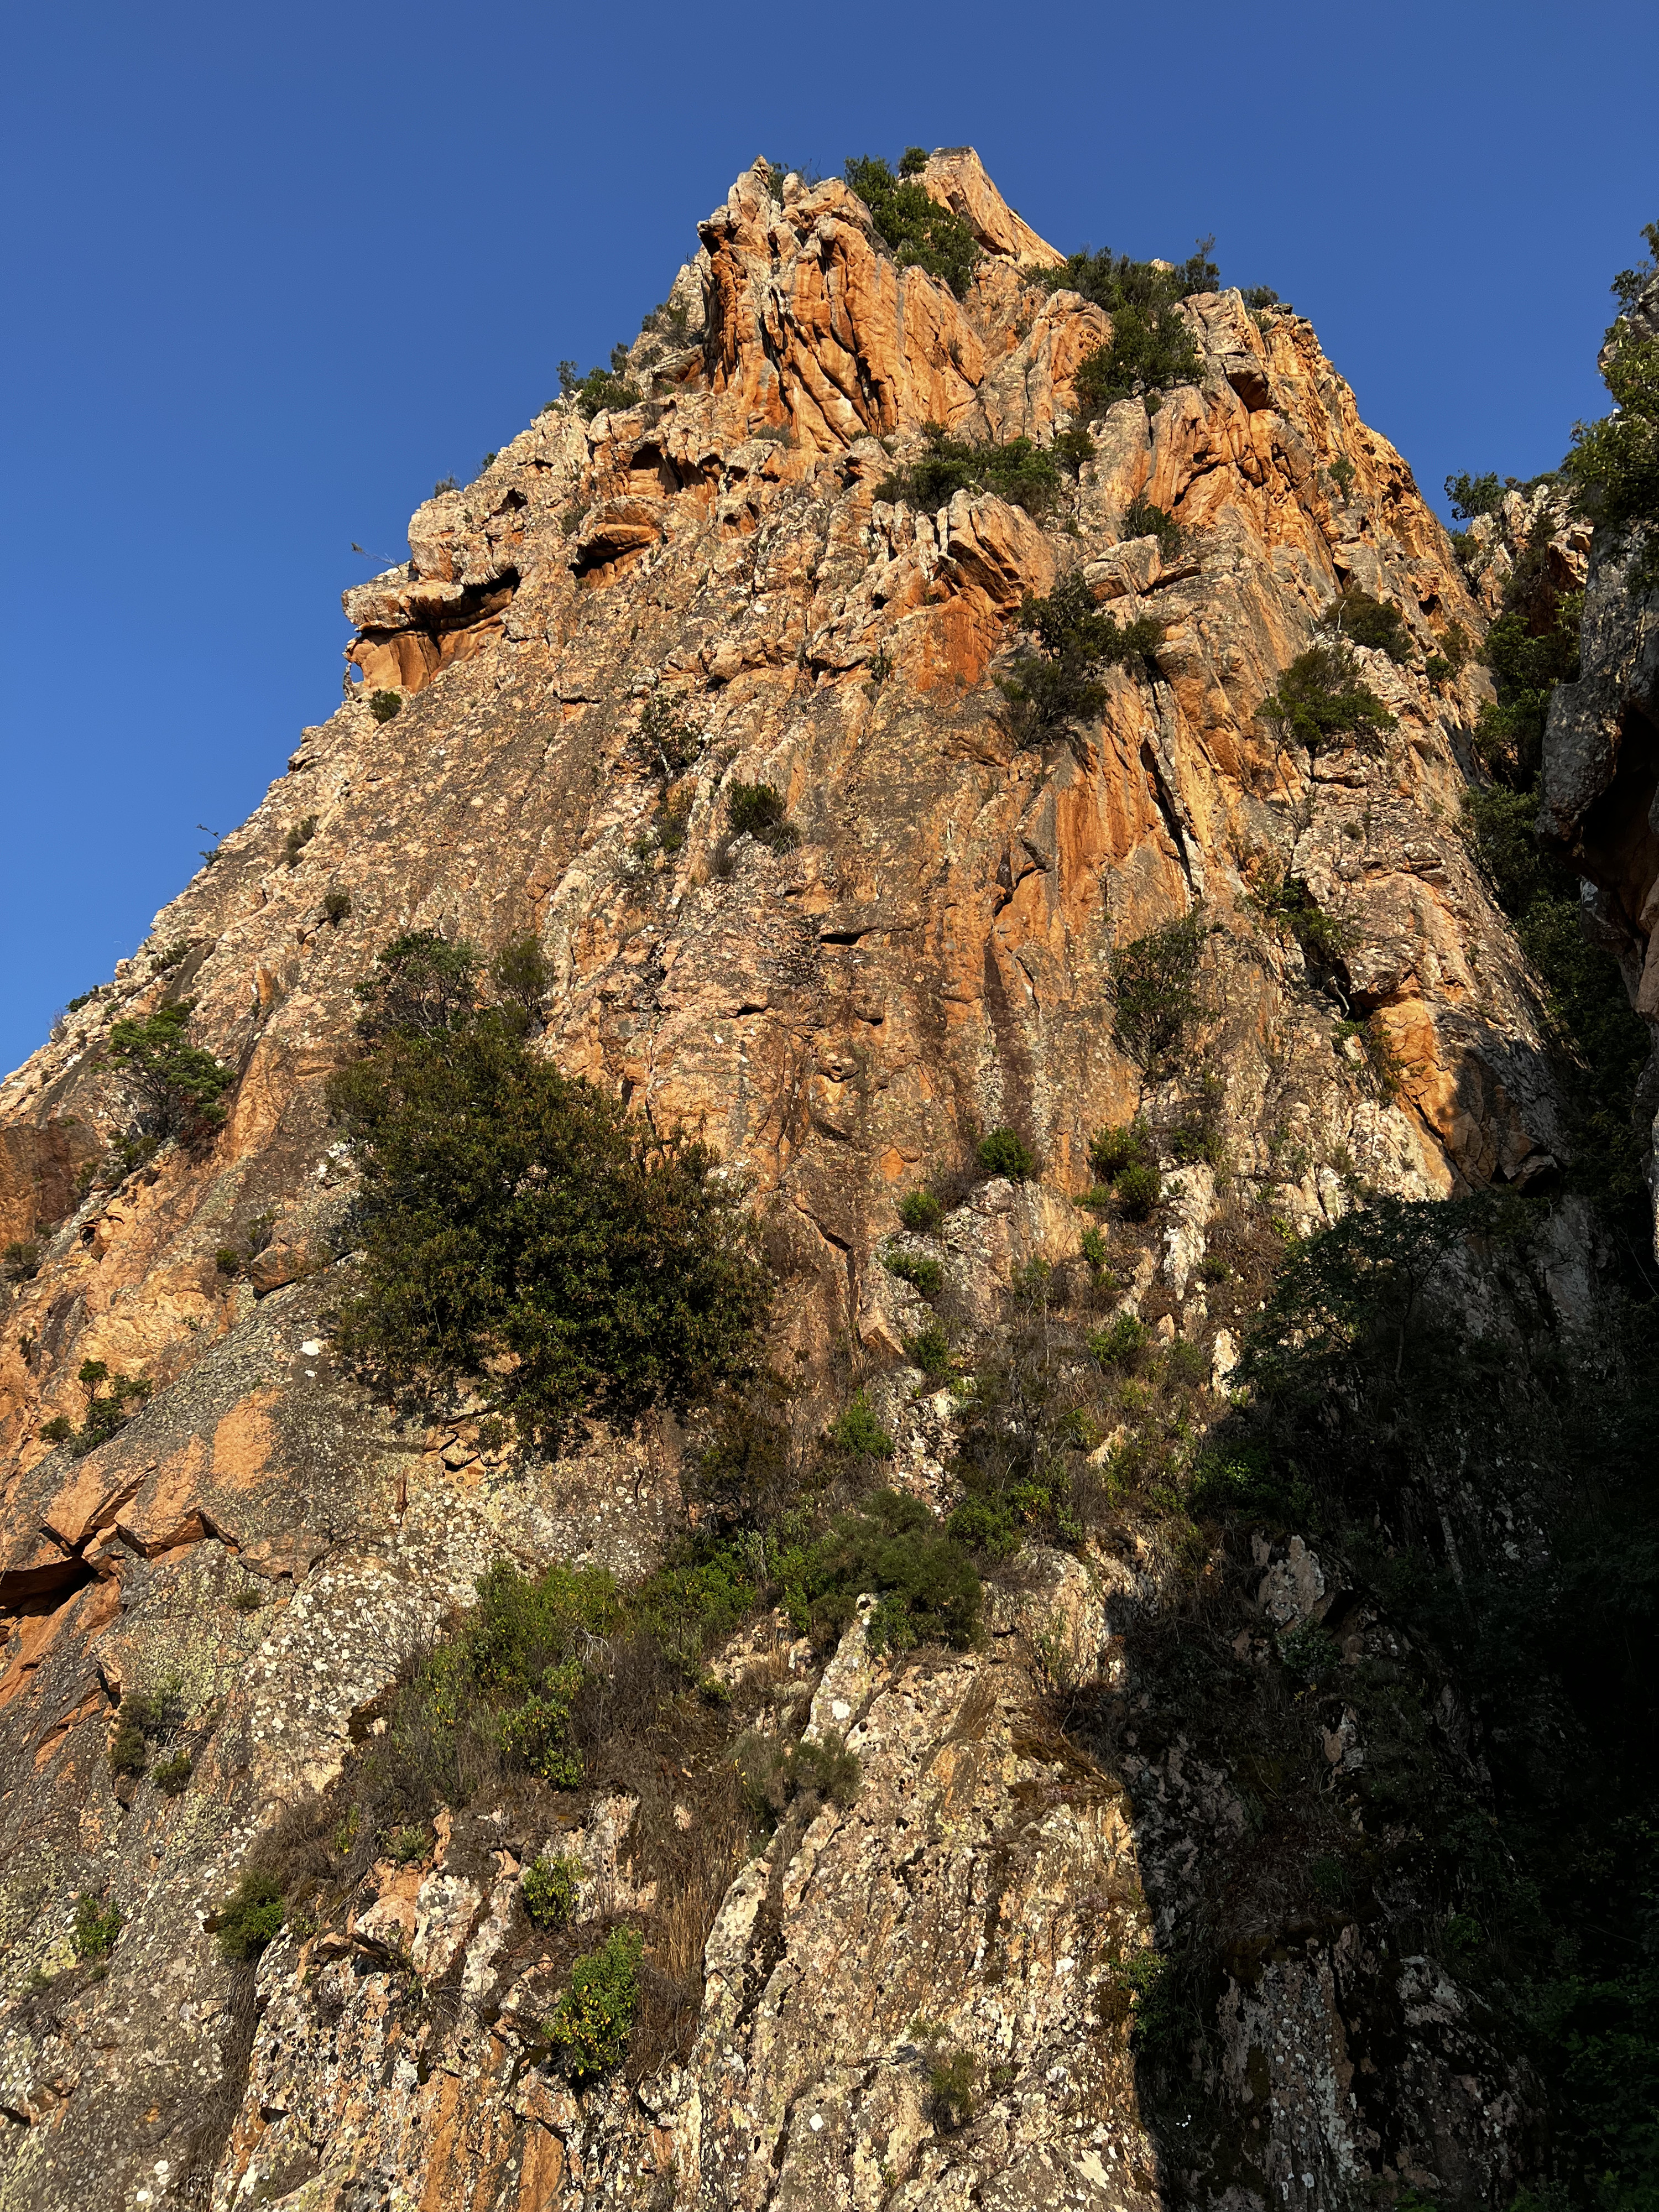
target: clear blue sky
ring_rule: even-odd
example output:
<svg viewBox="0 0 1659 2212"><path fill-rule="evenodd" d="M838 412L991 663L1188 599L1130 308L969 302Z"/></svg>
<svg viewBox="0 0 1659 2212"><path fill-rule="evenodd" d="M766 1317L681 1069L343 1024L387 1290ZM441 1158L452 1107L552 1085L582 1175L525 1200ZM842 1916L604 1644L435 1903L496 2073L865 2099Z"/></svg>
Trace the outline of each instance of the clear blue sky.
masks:
<svg viewBox="0 0 1659 2212"><path fill-rule="evenodd" d="M1455 467L1529 475L1559 459L1575 417L1602 411L1594 362L1613 271L1640 258L1639 225L1659 216L1659 12L1650 0L1443 0L1380 8L1293 4L842 6L445 6L60 0L6 10L0 105L4 196L0 702L6 833L0 881L0 1065L22 1059L66 998L106 977L198 864L198 821L224 830L256 804L305 725L338 701L343 586L404 553L407 515L439 477L466 477L556 391L559 358L595 362L660 298L732 176L759 153L835 172L848 154L971 142L1008 198L1053 241L1178 257L1212 229L1225 282L1271 283L1312 319L1369 420L1401 447L1427 490Z"/></svg>

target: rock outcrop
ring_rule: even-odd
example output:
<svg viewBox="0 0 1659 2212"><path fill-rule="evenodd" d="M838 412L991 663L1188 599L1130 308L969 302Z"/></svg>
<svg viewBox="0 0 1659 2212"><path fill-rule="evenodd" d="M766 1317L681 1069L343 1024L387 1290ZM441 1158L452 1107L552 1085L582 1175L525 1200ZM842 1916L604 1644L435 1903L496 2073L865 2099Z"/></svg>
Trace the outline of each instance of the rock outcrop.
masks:
<svg viewBox="0 0 1659 2212"><path fill-rule="evenodd" d="M934 156L924 180L985 250L966 297L893 259L846 185L741 175L629 362L639 402L592 417L562 402L410 523L409 563L352 591L347 695L126 963L0 1091L0 1209L40 1262L13 1291L0 1346L3 1603L0 2075L3 2206L823 2205L1136 2206L1187 2198L1139 2116L1127 2039L1131 1969L1209 1833L1244 1819L1235 1783L1171 1752L1138 1832L1125 1774L1067 1744L1042 1717L1053 1683L1109 1680L1127 1626L1159 1605L1157 1570L1042 1555L982 1651L901 1668L850 1632L820 1680L785 1633L721 1662L807 1692L865 1761L863 1793L738 1866L709 1919L702 2015L657 2073L578 2094L534 2062L538 1986L508 1923L517 1869L549 1839L459 1816L426 1865L381 1864L345 1929L277 1942L256 1968L226 1965L206 1929L258 1831L341 1770L393 1672L495 1558L648 1565L678 1512L678 1435L667 1422L545 1464L480 1441L475 1424L401 1427L330 1359L354 1172L324 1106L373 954L399 930L429 927L490 946L533 930L554 971L544 1049L654 1120L703 1135L752 1181L771 1262L786 1285L772 1356L813 1397L841 1363L900 1361L915 1301L877 1260L899 1194L1007 1124L1036 1152L1040 1184L982 1183L949 1215L939 1248L963 1313L988 1327L1018 1266L1073 1258L1091 1132L1142 1107L1164 1127L1207 1072L1235 1182L1302 1231L1337 1217L1353 1182L1411 1196L1537 1184L1563 1154L1558 1105L1525 964L1456 834L1461 741L1486 678L1423 670L1449 628L1486 620L1401 457L1366 426L1305 319L1220 291L1184 302L1200 380L1107 413L1067 502L1046 521L971 489L927 514L879 495L927 426L1048 445L1109 318L1021 272L1057 262L962 149ZM1376 2179L1508 2202L1528 2128L1527 2086L1439 1967L1319 1929L1245 1963L1221 1995L1241 2132L1228 2205L1337 2206ZM1586 677L1564 722L1549 796L1636 962L1652 935L1655 621L1617 605L1612 570L1592 579ZM1117 613L1163 624L1152 671L1111 670L1101 714L1075 739L1019 749L998 693L1021 599L1077 573ZM123 1126L112 1024L176 1000L238 1079L223 1131L119 1177L94 1171ZM1397 605L1416 659L1358 654L1395 727L1377 749L1286 750L1259 710L1344 586ZM1113 1030L1113 951L1199 907L1206 921L1203 1065L1149 1089ZM1244 1318L1199 1265L1224 1199L1197 1167L1130 1297L1227 1371ZM176 1683L195 1769L180 1796L111 1774L111 1717L124 1692ZM41 1437L48 1417L82 1418L82 1361L150 1382L149 1406L83 1458ZM948 1496L951 1407L893 1388L902 1482ZM925 2106L930 2035L974 2049L989 2084L970 2131L936 2127ZM1263 915L1263 891L1291 877L1340 926L1341 959L1317 974ZM563 1844L626 1909L629 1808L595 1802ZM102 1980L64 1973L77 1893L113 1900L127 1923ZM774 785L799 836L788 847L729 833L734 781ZM647 704L683 730L690 765L667 786L641 735ZM1139 501L1176 519L1180 547L1128 532Z"/></svg>

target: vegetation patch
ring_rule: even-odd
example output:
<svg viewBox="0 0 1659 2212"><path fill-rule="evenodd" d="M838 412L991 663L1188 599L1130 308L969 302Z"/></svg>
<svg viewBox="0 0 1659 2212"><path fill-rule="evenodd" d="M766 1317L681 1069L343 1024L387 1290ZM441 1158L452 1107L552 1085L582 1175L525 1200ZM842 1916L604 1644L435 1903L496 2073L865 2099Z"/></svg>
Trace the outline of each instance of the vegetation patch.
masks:
<svg viewBox="0 0 1659 2212"><path fill-rule="evenodd" d="M1163 625L1153 617L1143 616L1121 623L1098 605L1085 579L1076 574L1064 580L1044 599L1026 595L1019 610L1018 624L1033 641L1017 651L1008 674L997 681L1007 706L1008 724L1018 744L1035 744L1097 716L1109 696L1098 671L1115 663L1146 674L1163 635Z"/></svg>
<svg viewBox="0 0 1659 2212"><path fill-rule="evenodd" d="M1110 958L1109 981L1115 1036L1125 1050L1150 1075L1168 1071L1182 1054L1206 1010L1199 988L1203 944L1209 930L1200 908L1194 908L1189 914L1119 946Z"/></svg>
<svg viewBox="0 0 1659 2212"><path fill-rule="evenodd" d="M135 1114L126 1143L134 1160L170 1139L192 1147L205 1143L223 1124L228 1115L223 1095L235 1085L236 1075L206 1050L187 1043L185 1034L195 1001L185 1000L160 1008L147 1017L125 1018L112 1025L109 1042L110 1056L119 1064L121 1083Z"/></svg>
<svg viewBox="0 0 1659 2212"><path fill-rule="evenodd" d="M1048 512L1060 495L1064 480L1060 459L1023 435L1001 444L967 442L953 439L941 425L925 424L923 453L883 479L875 488L873 497L933 513L947 505L957 491L966 489L993 494L1039 518ZM1075 441L1063 449L1060 459L1080 459Z"/></svg>
<svg viewBox="0 0 1659 2212"><path fill-rule="evenodd" d="M330 1103L353 1142L362 1176L360 1273L337 1317L340 1350L395 1401L416 1408L448 1404L470 1389L530 1442L554 1439L582 1418L630 1422L659 1402L686 1409L749 1367L770 1291L741 1191L721 1177L707 1147L655 1134L596 1090L526 1051L504 969L497 969L501 1009L477 1006L478 963L471 948L423 936L401 939L381 956L362 994L365 1055L333 1079Z"/></svg>
<svg viewBox="0 0 1659 2212"><path fill-rule="evenodd" d="M970 227L956 213L935 202L915 179L927 165L926 150L913 146L902 156L896 173L884 158L849 158L845 164L846 182L870 211L874 228L901 268L915 267L947 284L958 299L965 297L981 253Z"/></svg>
<svg viewBox="0 0 1659 2212"><path fill-rule="evenodd" d="M1259 711L1263 719L1277 726L1282 741L1302 745L1312 755L1329 749L1335 741L1346 738L1376 749L1383 734L1395 726L1395 718L1362 678L1351 649L1343 642L1319 643L1310 647L1289 664L1276 690L1265 698Z"/></svg>
<svg viewBox="0 0 1659 2212"><path fill-rule="evenodd" d="M1640 550L1628 578L1632 592L1647 592L1659 581L1659 337L1639 337L1622 314L1607 332L1602 374L1615 410L1595 423L1576 425L1572 449L1562 465L1579 506L1601 528L1636 532ZM1633 309L1655 276L1659 253L1659 222L1643 227L1650 258L1616 276L1612 288L1625 314Z"/></svg>
<svg viewBox="0 0 1659 2212"><path fill-rule="evenodd" d="M629 375L629 348L620 342L612 347L608 368L597 367L582 374L575 360L562 361L558 365L561 400L574 401L581 414L590 420L602 411L623 411L639 404L643 395Z"/></svg>
<svg viewBox="0 0 1659 2212"><path fill-rule="evenodd" d="M784 797L769 784L736 781L729 787L726 809L733 838L745 835L775 851L788 850L799 842L799 831L788 817Z"/></svg>
<svg viewBox="0 0 1659 2212"><path fill-rule="evenodd" d="M113 1437L149 1398L153 1387L148 1380L114 1374L102 1360L83 1359L76 1376L85 1393L85 1413L78 1428L64 1414L56 1415L41 1425L39 1435L54 1443L68 1443L75 1458L83 1457Z"/></svg>

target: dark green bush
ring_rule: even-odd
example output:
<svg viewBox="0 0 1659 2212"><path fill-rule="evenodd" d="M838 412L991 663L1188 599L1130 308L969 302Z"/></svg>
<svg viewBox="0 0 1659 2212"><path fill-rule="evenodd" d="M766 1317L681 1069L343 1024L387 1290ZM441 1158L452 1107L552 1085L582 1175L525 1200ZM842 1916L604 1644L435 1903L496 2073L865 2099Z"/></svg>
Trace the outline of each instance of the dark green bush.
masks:
<svg viewBox="0 0 1659 2212"><path fill-rule="evenodd" d="M628 375L628 348L620 342L611 349L609 368L595 368L582 375L574 360L562 361L558 365L561 398L574 399L581 413L590 420L603 410L624 410L638 404L643 394Z"/></svg>
<svg viewBox="0 0 1659 2212"><path fill-rule="evenodd" d="M1455 516L1464 520L1497 512L1503 500L1504 489L1495 471L1475 477L1465 471L1445 477L1443 490Z"/></svg>
<svg viewBox="0 0 1659 2212"><path fill-rule="evenodd" d="M398 691L388 689L376 690L371 696L369 702L371 712L377 723L385 724L395 718L401 710L402 696Z"/></svg>
<svg viewBox="0 0 1659 2212"><path fill-rule="evenodd" d="M8 1281L15 1285L32 1279L39 1271L42 1256L42 1248L37 1241L31 1239L16 1239L8 1243L0 1255L0 1269Z"/></svg>
<svg viewBox="0 0 1659 2212"><path fill-rule="evenodd" d="M1113 313L1111 338L1083 357L1074 372L1073 385L1078 416L1090 421L1107 412L1116 402L1139 395L1155 403L1165 391L1200 382L1203 364L1188 325L1177 308L1172 306L1149 309L1127 306Z"/></svg>
<svg viewBox="0 0 1659 2212"><path fill-rule="evenodd" d="M434 1034L385 1027L376 1050L332 1079L331 1104L357 1148L362 1203L359 1285L342 1306L337 1339L342 1352L400 1402L445 1405L459 1390L480 1389L527 1440L555 1437L583 1417L631 1421L658 1401L684 1408L750 1365L770 1289L740 1188L716 1176L714 1157L701 1145L658 1137L609 1099L528 1052L501 1023L485 1017L444 1031L459 989L441 975L436 1006L422 994L415 1009Z"/></svg>
<svg viewBox="0 0 1659 2212"><path fill-rule="evenodd" d="M1009 674L997 682L1010 708L1009 724L1020 744L1032 744L1098 714L1108 696L1097 671L1117 662L1146 672L1164 632L1161 623L1144 616L1122 624L1097 605L1083 576L1076 574L1062 580L1045 599L1027 595L1019 611L1019 626L1035 638L1036 649L1024 647L1017 653Z"/></svg>
<svg viewBox="0 0 1659 2212"><path fill-rule="evenodd" d="M1414 656L1415 646L1397 605L1380 600L1356 586L1344 591L1322 619L1322 626L1362 647L1381 648L1397 665L1407 664Z"/></svg>
<svg viewBox="0 0 1659 2212"><path fill-rule="evenodd" d="M644 1941L638 1929L621 1925L611 1929L599 1950L578 1957L572 1968L569 1986L560 1998L547 2026L550 2039L562 2049L568 2074L580 2083L610 2071L626 2057L639 2003L639 1973Z"/></svg>
<svg viewBox="0 0 1659 2212"><path fill-rule="evenodd" d="M1091 1141L1089 1159L1104 1182L1110 1183L1127 1168L1151 1164L1154 1158L1151 1132L1145 1120L1138 1117L1127 1124L1100 1128Z"/></svg>
<svg viewBox="0 0 1659 2212"><path fill-rule="evenodd" d="M1158 1206L1162 1196L1161 1175L1154 1164L1127 1166L1116 1177L1114 1186L1115 1194L1126 1218L1133 1220L1146 1220Z"/></svg>
<svg viewBox="0 0 1659 2212"><path fill-rule="evenodd" d="M971 229L960 216L933 201L902 161L896 177L884 159L866 157L848 159L845 165L846 182L869 210L875 230L901 267L916 267L948 285L958 299L965 297L981 252Z"/></svg>
<svg viewBox="0 0 1659 2212"><path fill-rule="evenodd" d="M939 2048L931 2055L927 2070L927 2107L935 2128L943 2132L955 2132L968 2125L972 2118L978 2066L972 2051L958 2048Z"/></svg>
<svg viewBox="0 0 1659 2212"><path fill-rule="evenodd" d="M193 1763L188 1753L180 1750L170 1759L158 1763L152 1768L150 1778L155 1787L167 1796L175 1796L182 1793L193 1776Z"/></svg>
<svg viewBox="0 0 1659 2212"><path fill-rule="evenodd" d="M477 950L465 939L449 941L432 931L401 934L377 955L372 971L356 993L361 1009L356 1025L359 1036L369 1047L395 1036L437 1039L466 1024L476 1009L479 963Z"/></svg>
<svg viewBox="0 0 1659 2212"><path fill-rule="evenodd" d="M216 1255L216 1267L218 1273L234 1279L240 1273L243 1265L243 1255L234 1248L225 1246L218 1248Z"/></svg>
<svg viewBox="0 0 1659 2212"><path fill-rule="evenodd" d="M1082 465L1097 456L1097 448L1091 437L1080 424L1074 424L1055 434L1049 451L1055 465L1073 479L1079 478Z"/></svg>
<svg viewBox="0 0 1659 2212"><path fill-rule="evenodd" d="M435 498L458 491L460 488L454 476L451 475L434 482L432 496Z"/></svg>
<svg viewBox="0 0 1659 2212"><path fill-rule="evenodd" d="M112 1374L105 1362L85 1358L76 1376L86 1393L87 1403L82 1422L77 1430L66 1416L58 1415L42 1425L39 1434L51 1442L70 1443L74 1457L83 1457L111 1438L131 1417L131 1413L149 1400L153 1386L146 1380Z"/></svg>
<svg viewBox="0 0 1659 2212"><path fill-rule="evenodd" d="M583 1864L579 1858L567 1855L550 1859L543 1853L524 1869L521 1886L526 1911L532 1923L540 1928L557 1927L575 1918Z"/></svg>
<svg viewBox="0 0 1659 2212"><path fill-rule="evenodd" d="M959 489L972 489L993 494L1040 517L1052 507L1062 487L1061 471L1054 459L1023 435L1005 443L973 444L953 440L939 424L924 425L925 449L921 455L882 480L874 489L875 499L905 503L930 514L947 504Z"/></svg>
<svg viewBox="0 0 1659 2212"><path fill-rule="evenodd" d="M770 784L736 781L731 786L727 794L728 817L733 837L747 835L777 851L789 848L799 842L799 832L787 818L785 799Z"/></svg>
<svg viewBox="0 0 1659 2212"><path fill-rule="evenodd" d="M112 1948L125 1921L118 1905L107 1905L92 1893L82 1893L76 1897L71 1943L80 1959L90 1962L106 1958Z"/></svg>
<svg viewBox="0 0 1659 2212"><path fill-rule="evenodd" d="M976 1161L981 1172L989 1177L1005 1177L1019 1182L1030 1177L1036 1168L1036 1158L1013 1129L1001 1126L989 1132L976 1147Z"/></svg>
<svg viewBox="0 0 1659 2212"><path fill-rule="evenodd" d="M314 836L318 825L318 817L313 814L289 826L284 842L283 855L286 865L291 868L296 866L303 850Z"/></svg>
<svg viewBox="0 0 1659 2212"><path fill-rule="evenodd" d="M884 1458L892 1456L896 1447L892 1437L883 1428L862 1389L859 1390L831 1425L828 1437L833 1448L858 1455Z"/></svg>
<svg viewBox="0 0 1659 2212"><path fill-rule="evenodd" d="M149 1762L149 1745L143 1732L127 1717L118 1718L109 1752L109 1762L112 1773L137 1778L143 1774Z"/></svg>
<svg viewBox="0 0 1659 2212"><path fill-rule="evenodd" d="M1483 704L1474 738L1475 749L1492 775L1510 786L1529 787L1541 768L1544 727L1552 692L1557 683L1575 681L1579 672L1583 593L1564 594L1548 609L1528 604L1528 586L1539 568L1528 547L1510 581L1505 610L1488 629L1481 653L1492 672L1498 699Z"/></svg>
<svg viewBox="0 0 1659 2212"><path fill-rule="evenodd" d="M1352 926L1321 908L1301 878L1288 874L1276 884L1255 896L1251 902L1267 921L1291 936L1302 951L1309 976L1316 981L1346 978L1345 959L1358 940Z"/></svg>
<svg viewBox="0 0 1659 2212"><path fill-rule="evenodd" d="M1109 986L1115 1009L1115 1031L1124 1049L1149 1073L1165 1071L1179 1056L1203 1010L1198 988L1202 946L1207 931L1199 908L1124 945L1113 952Z"/></svg>
<svg viewBox="0 0 1659 2212"><path fill-rule="evenodd" d="M981 1496L971 1495L962 1499L951 1511L945 1524L947 1535L969 1550L998 1560L1012 1558L1021 1547L1022 1534L1019 1521L1011 1506Z"/></svg>
<svg viewBox="0 0 1659 2212"><path fill-rule="evenodd" d="M337 926L350 915L352 902L349 893L342 889L336 888L325 892L322 904L325 919L332 926Z"/></svg>
<svg viewBox="0 0 1659 2212"><path fill-rule="evenodd" d="M900 1250L890 1249L882 1254L882 1263L887 1272L908 1283L925 1297L933 1297L944 1285L944 1269L941 1262L930 1257L920 1256Z"/></svg>
<svg viewBox="0 0 1659 2212"><path fill-rule="evenodd" d="M1350 648L1341 642L1316 644L1297 657L1283 674L1278 690L1261 702L1261 716L1278 726L1282 738L1316 753L1327 749L1334 738L1347 737L1372 744L1395 726L1395 719L1362 679Z"/></svg>
<svg viewBox="0 0 1659 2212"><path fill-rule="evenodd" d="M497 1006L508 1014L510 1027L526 1036L540 1029L544 1006L552 987L553 971L536 933L530 933L505 943L491 958L488 972Z"/></svg>
<svg viewBox="0 0 1659 2212"><path fill-rule="evenodd" d="M949 1340L941 1326L933 1322L914 1335L906 1337L904 1340L906 1353L911 1363L927 1377L943 1378L951 1372L951 1358Z"/></svg>
<svg viewBox="0 0 1659 2212"><path fill-rule="evenodd" d="M861 1510L839 1516L826 1532L786 1552L778 1569L786 1605L797 1627L830 1642L854 1620L860 1595L877 1595L867 1631L873 1650L899 1652L935 1640L963 1648L978 1641L981 1592L978 1575L963 1547L945 1534L927 1506L908 1495L885 1489L876 1492Z"/></svg>
<svg viewBox="0 0 1659 2212"><path fill-rule="evenodd" d="M1152 535L1157 541L1163 558L1166 562L1178 557L1186 544L1187 532L1171 514L1139 494L1124 512L1120 535L1125 541Z"/></svg>
<svg viewBox="0 0 1659 2212"><path fill-rule="evenodd" d="M1126 1313L1116 1316L1105 1329L1092 1335L1088 1340L1090 1352L1102 1365L1133 1371L1145 1363L1154 1342L1152 1331L1134 1316Z"/></svg>
<svg viewBox="0 0 1659 2212"><path fill-rule="evenodd" d="M901 1221L905 1228L917 1233L932 1234L941 1226L944 1217L944 1208L941 1200L929 1188L923 1187L908 1193L899 1201L898 1211Z"/></svg>
<svg viewBox="0 0 1659 2212"><path fill-rule="evenodd" d="M1600 526L1614 531L1632 527L1644 533L1644 550L1632 568L1632 589L1650 591L1659 580L1659 546L1654 540L1659 524L1659 337L1638 337L1622 319L1608 331L1602 374L1616 410L1592 424L1575 426L1572 448L1563 465L1578 507ZM1654 272L1650 263L1616 277L1613 287L1623 309L1631 309ZM1659 223L1647 225L1643 232L1655 257L1659 257Z"/></svg>
<svg viewBox="0 0 1659 2212"><path fill-rule="evenodd" d="M253 1866L245 1870L235 1888L220 1908L216 1932L219 1954L228 1961L243 1962L255 1959L281 1931L286 1916L282 1887L274 1873Z"/></svg>
<svg viewBox="0 0 1659 2212"><path fill-rule="evenodd" d="M195 1001L182 1000L161 1007L145 1018L126 1018L114 1024L110 1035L110 1054L121 1066L122 1083L135 1111L134 1136L148 1144L174 1139L187 1146L203 1142L221 1127L228 1117L223 1094L234 1086L237 1076L209 1052L185 1042L185 1031Z"/></svg>
<svg viewBox="0 0 1659 2212"><path fill-rule="evenodd" d="M1085 246L1056 267L1024 270L1026 280L1050 290L1074 290L1112 316L1126 307L1150 310L1172 306L1184 298L1220 289L1220 271L1211 257L1213 236L1197 240L1194 253L1180 264L1161 266L1152 261L1139 262L1106 248L1094 252Z"/></svg>

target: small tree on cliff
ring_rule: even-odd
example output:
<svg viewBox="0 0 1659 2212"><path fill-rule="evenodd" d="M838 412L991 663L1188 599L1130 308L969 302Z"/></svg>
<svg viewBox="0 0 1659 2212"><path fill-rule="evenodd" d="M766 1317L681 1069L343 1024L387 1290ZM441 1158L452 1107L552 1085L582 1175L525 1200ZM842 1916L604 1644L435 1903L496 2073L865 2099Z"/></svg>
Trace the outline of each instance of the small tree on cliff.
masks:
<svg viewBox="0 0 1659 2212"><path fill-rule="evenodd" d="M121 1064L123 1085L134 1112L133 1135L149 1149L171 1137L188 1145L204 1141L224 1123L227 1111L222 1095L235 1085L235 1073L207 1051L185 1042L185 1030L195 1002L183 1000L161 1007L146 1018L118 1021L112 1029L109 1048L112 1058Z"/></svg>

